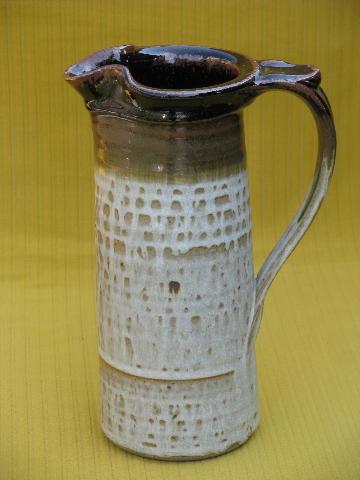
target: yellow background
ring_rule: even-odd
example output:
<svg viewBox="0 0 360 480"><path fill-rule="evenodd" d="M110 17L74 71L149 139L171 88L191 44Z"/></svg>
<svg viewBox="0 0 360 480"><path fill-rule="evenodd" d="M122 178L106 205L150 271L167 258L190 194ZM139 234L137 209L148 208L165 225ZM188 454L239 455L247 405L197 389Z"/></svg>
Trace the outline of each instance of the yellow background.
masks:
<svg viewBox="0 0 360 480"><path fill-rule="evenodd" d="M88 480L267 479L343 480L360 478L360 158L359 154L360 84L360 3L356 0L137 1L1 0L0 134L1 142L0 201L0 300L0 480L84 479ZM262 420L260 428L244 447L217 459L181 464L145 460L117 449L101 434L99 423L98 368L95 309L93 227L92 141L88 115L79 96L61 79L64 68L99 48L126 43L145 44L189 43L235 50L257 58L276 58L321 66L324 88L332 103L338 134L337 164L329 194L313 226L273 284L265 306L264 319L257 345ZM268 93L246 110L245 118L254 223L255 263L258 268L302 199L312 174L316 148L315 124L303 103L285 93Z"/></svg>

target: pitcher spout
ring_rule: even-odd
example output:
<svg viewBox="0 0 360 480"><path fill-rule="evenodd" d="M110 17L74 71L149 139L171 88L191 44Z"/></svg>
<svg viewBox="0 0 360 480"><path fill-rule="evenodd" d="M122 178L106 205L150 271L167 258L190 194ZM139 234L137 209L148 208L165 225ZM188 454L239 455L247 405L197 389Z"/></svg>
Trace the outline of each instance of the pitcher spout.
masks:
<svg viewBox="0 0 360 480"><path fill-rule="evenodd" d="M134 50L134 46L122 46L104 49L93 54L83 59L79 62L71 66L64 72L65 80L71 84L82 96L86 102L96 99L109 97L112 93L112 86L123 77L122 69L127 63L127 58L130 52Z"/></svg>

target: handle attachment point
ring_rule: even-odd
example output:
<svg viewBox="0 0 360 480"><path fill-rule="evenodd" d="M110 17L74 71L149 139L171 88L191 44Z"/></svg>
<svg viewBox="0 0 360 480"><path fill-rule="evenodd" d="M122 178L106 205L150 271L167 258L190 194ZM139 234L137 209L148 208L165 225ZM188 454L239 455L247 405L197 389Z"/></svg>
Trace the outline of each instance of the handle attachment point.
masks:
<svg viewBox="0 0 360 480"><path fill-rule="evenodd" d="M256 85L265 85L278 82L295 83L302 82L315 87L319 86L321 79L321 73L319 68L311 65L301 65L293 64L280 60L263 60L258 61L259 69L256 75L255 82Z"/></svg>

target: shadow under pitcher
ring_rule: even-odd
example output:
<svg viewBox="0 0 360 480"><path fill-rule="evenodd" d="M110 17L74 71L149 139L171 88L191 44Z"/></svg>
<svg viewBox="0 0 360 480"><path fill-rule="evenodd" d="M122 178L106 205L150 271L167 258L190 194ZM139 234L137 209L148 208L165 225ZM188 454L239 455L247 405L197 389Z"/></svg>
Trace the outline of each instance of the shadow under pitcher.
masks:
<svg viewBox="0 0 360 480"><path fill-rule="evenodd" d="M95 146L97 277L97 294L101 387L101 423L106 436L124 449L147 457L172 460L191 460L215 456L236 448L247 440L259 423L254 344L261 320L264 298L273 279L309 226L325 196L334 165L336 139L331 109L320 83L319 68L272 60L260 61L232 52L193 46L138 47L127 45L110 48L93 54L67 69L64 77L83 97L91 116ZM293 92L305 101L315 117L319 138L319 152L313 181L302 205L256 276L253 270L249 192L243 126L243 109L262 93L275 89Z"/></svg>

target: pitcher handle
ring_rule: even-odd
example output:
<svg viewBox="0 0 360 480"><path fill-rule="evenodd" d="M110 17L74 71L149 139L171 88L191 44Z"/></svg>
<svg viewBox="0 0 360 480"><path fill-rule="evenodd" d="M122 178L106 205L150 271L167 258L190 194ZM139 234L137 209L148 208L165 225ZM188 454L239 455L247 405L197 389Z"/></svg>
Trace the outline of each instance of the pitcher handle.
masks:
<svg viewBox="0 0 360 480"><path fill-rule="evenodd" d="M256 277L256 290L253 314L248 333L248 346L252 345L256 338L260 325L264 300L271 283L282 266L294 249L310 225L317 212L326 193L335 162L336 136L331 107L325 94L319 86L321 77L319 69L315 67L304 65L295 65L275 60L259 61L259 71L255 80L255 85L249 88L249 94L256 96L267 91L276 89L289 91L295 93L307 103L315 119L319 138L317 162L313 180L305 199L286 230L268 256Z"/></svg>

